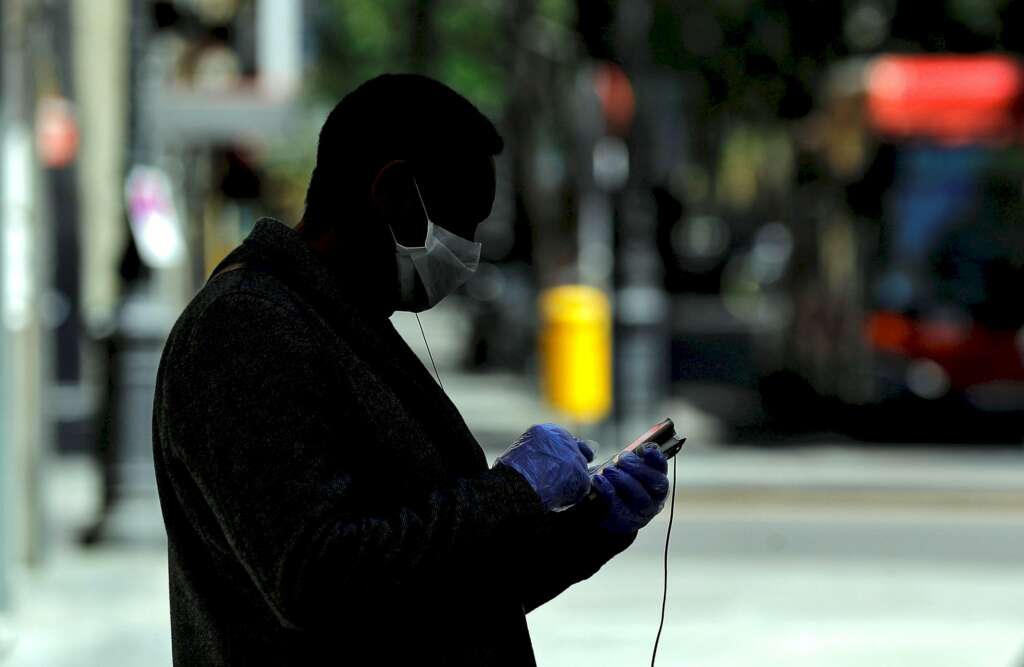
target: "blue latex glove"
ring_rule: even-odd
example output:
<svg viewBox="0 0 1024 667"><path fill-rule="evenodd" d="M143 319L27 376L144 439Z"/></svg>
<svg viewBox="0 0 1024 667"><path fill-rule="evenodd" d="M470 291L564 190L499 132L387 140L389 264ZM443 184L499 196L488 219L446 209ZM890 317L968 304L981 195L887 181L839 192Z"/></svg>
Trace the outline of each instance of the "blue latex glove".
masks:
<svg viewBox="0 0 1024 667"><path fill-rule="evenodd" d="M655 444L648 443L638 448L640 455L629 452L622 454L616 464L608 467L592 478L593 487L606 506L607 514L600 526L607 531L616 534L632 533L646 525L663 509L669 489L669 481L667 475L667 459Z"/></svg>
<svg viewBox="0 0 1024 667"><path fill-rule="evenodd" d="M584 498L590 489L590 478L587 463L593 459L594 453L587 444L573 436L563 428L554 424L534 425L499 457L498 463L511 467L526 479L537 493L546 511L578 502Z"/></svg>

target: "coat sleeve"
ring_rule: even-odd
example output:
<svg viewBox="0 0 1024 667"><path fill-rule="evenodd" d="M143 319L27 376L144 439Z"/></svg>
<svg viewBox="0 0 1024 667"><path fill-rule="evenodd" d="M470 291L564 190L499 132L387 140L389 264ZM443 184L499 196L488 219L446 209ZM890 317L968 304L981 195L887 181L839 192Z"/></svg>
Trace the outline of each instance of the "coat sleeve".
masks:
<svg viewBox="0 0 1024 667"><path fill-rule="evenodd" d="M528 612L546 603L574 584L589 578L609 560L632 544L636 537L636 532L626 535L615 535L607 533L598 525L603 517L603 508L598 501L585 501L563 512L546 514L537 522L534 536L524 544L525 549L520 553L520 562L524 565L519 589L524 610Z"/></svg>
<svg viewBox="0 0 1024 667"><path fill-rule="evenodd" d="M346 405L319 359L323 353L297 319L261 296L235 293L220 297L207 308L191 338L194 402L184 418L202 420L205 436L175 449L218 523L226 543L283 625L298 628L314 626L340 604L355 609L365 601L401 603L402 586L429 578L442 569L469 558L487 558L507 538L508 526L528 526L542 516L542 506L527 482L515 472L500 466L435 490L409 506L370 511L354 498L352 473L338 451L367 443L331 441L344 431Z"/></svg>

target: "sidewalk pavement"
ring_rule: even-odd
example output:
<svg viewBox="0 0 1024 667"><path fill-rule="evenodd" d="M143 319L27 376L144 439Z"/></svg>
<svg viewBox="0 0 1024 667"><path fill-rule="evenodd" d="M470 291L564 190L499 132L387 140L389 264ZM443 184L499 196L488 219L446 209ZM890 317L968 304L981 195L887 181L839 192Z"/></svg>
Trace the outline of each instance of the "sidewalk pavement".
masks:
<svg viewBox="0 0 1024 667"><path fill-rule="evenodd" d="M1024 667L1024 567L1014 558L999 561L949 560L942 558L836 557L832 554L711 553L698 558L695 545L709 536L686 519L693 509L677 507L668 570L668 603L657 663L661 667L748 667L759 665L802 667ZM636 543L589 579L527 616L540 667L579 665L606 667L649 664L660 612L665 521L664 514L640 533ZM860 537L886 540L876 529L889 524L884 515ZM720 532L749 527L718 519ZM776 544L789 527L775 524Z"/></svg>
<svg viewBox="0 0 1024 667"><path fill-rule="evenodd" d="M798 667L879 665L1017 667L1024 648L1023 570L1017 557L1024 547L1024 511L991 515L973 511L937 511L855 507L745 505L677 500L671 552L669 609L659 665L740 666L770 663ZM6 667L131 667L171 664L165 547L151 544L109 544L85 551L69 539L91 517L97 498L97 475L87 460L69 458L55 462L48 480L51 550L42 568L22 572L16 581L16 615L0 621L0 663ZM540 666L647 664L660 602L662 559L667 511L641 533L637 543L594 577L528 616ZM13 642L2 648L4 635Z"/></svg>
<svg viewBox="0 0 1024 667"><path fill-rule="evenodd" d="M148 538L155 531L147 531L147 539L138 543L105 543L85 549L76 544L76 536L95 519L101 497L99 472L92 461L80 455L48 461L43 490L47 523L44 527L45 556L41 563L31 568L19 563L14 568L13 614L0 617L0 664L4 667L117 667L162 666L171 664L166 544Z"/></svg>

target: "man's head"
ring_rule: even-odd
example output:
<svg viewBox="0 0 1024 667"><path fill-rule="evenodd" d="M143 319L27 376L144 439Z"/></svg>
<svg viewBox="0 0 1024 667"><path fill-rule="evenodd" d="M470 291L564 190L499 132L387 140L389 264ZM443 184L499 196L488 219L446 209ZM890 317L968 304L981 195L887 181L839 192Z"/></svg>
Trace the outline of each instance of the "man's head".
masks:
<svg viewBox="0 0 1024 667"><path fill-rule="evenodd" d="M331 112L320 133L316 164L307 193L302 232L308 239L337 234L370 244L369 250L392 244L389 228L403 245L421 246L427 226L416 188L417 183L430 217L436 224L471 240L478 225L487 217L493 204L495 185L493 157L503 149L503 141L492 123L469 101L445 85L423 76L410 74L376 76L345 96Z"/></svg>

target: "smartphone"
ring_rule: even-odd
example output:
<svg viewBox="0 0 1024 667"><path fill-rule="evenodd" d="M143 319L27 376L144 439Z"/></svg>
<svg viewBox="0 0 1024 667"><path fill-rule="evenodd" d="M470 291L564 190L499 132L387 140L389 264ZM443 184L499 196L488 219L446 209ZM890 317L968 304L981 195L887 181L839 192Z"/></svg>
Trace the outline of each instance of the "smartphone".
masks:
<svg viewBox="0 0 1024 667"><path fill-rule="evenodd" d="M676 434L672 419L666 418L638 437L622 450L611 457L597 464L591 465L589 469L591 475L598 474L605 468L616 463L625 452L633 451L647 443L654 443L658 445L664 455L670 459L678 453L685 442L686 438L679 438Z"/></svg>
<svg viewBox="0 0 1024 667"><path fill-rule="evenodd" d="M647 443L656 443L667 459L674 457L681 449L686 440L677 436L673 422L670 418L666 418L638 437L627 446L613 456L599 463L590 466L589 471L591 476L598 474L605 468L616 463L623 453L632 451ZM597 498L597 492L591 488L586 500L593 500ZM562 511L571 506L565 506L554 511Z"/></svg>

